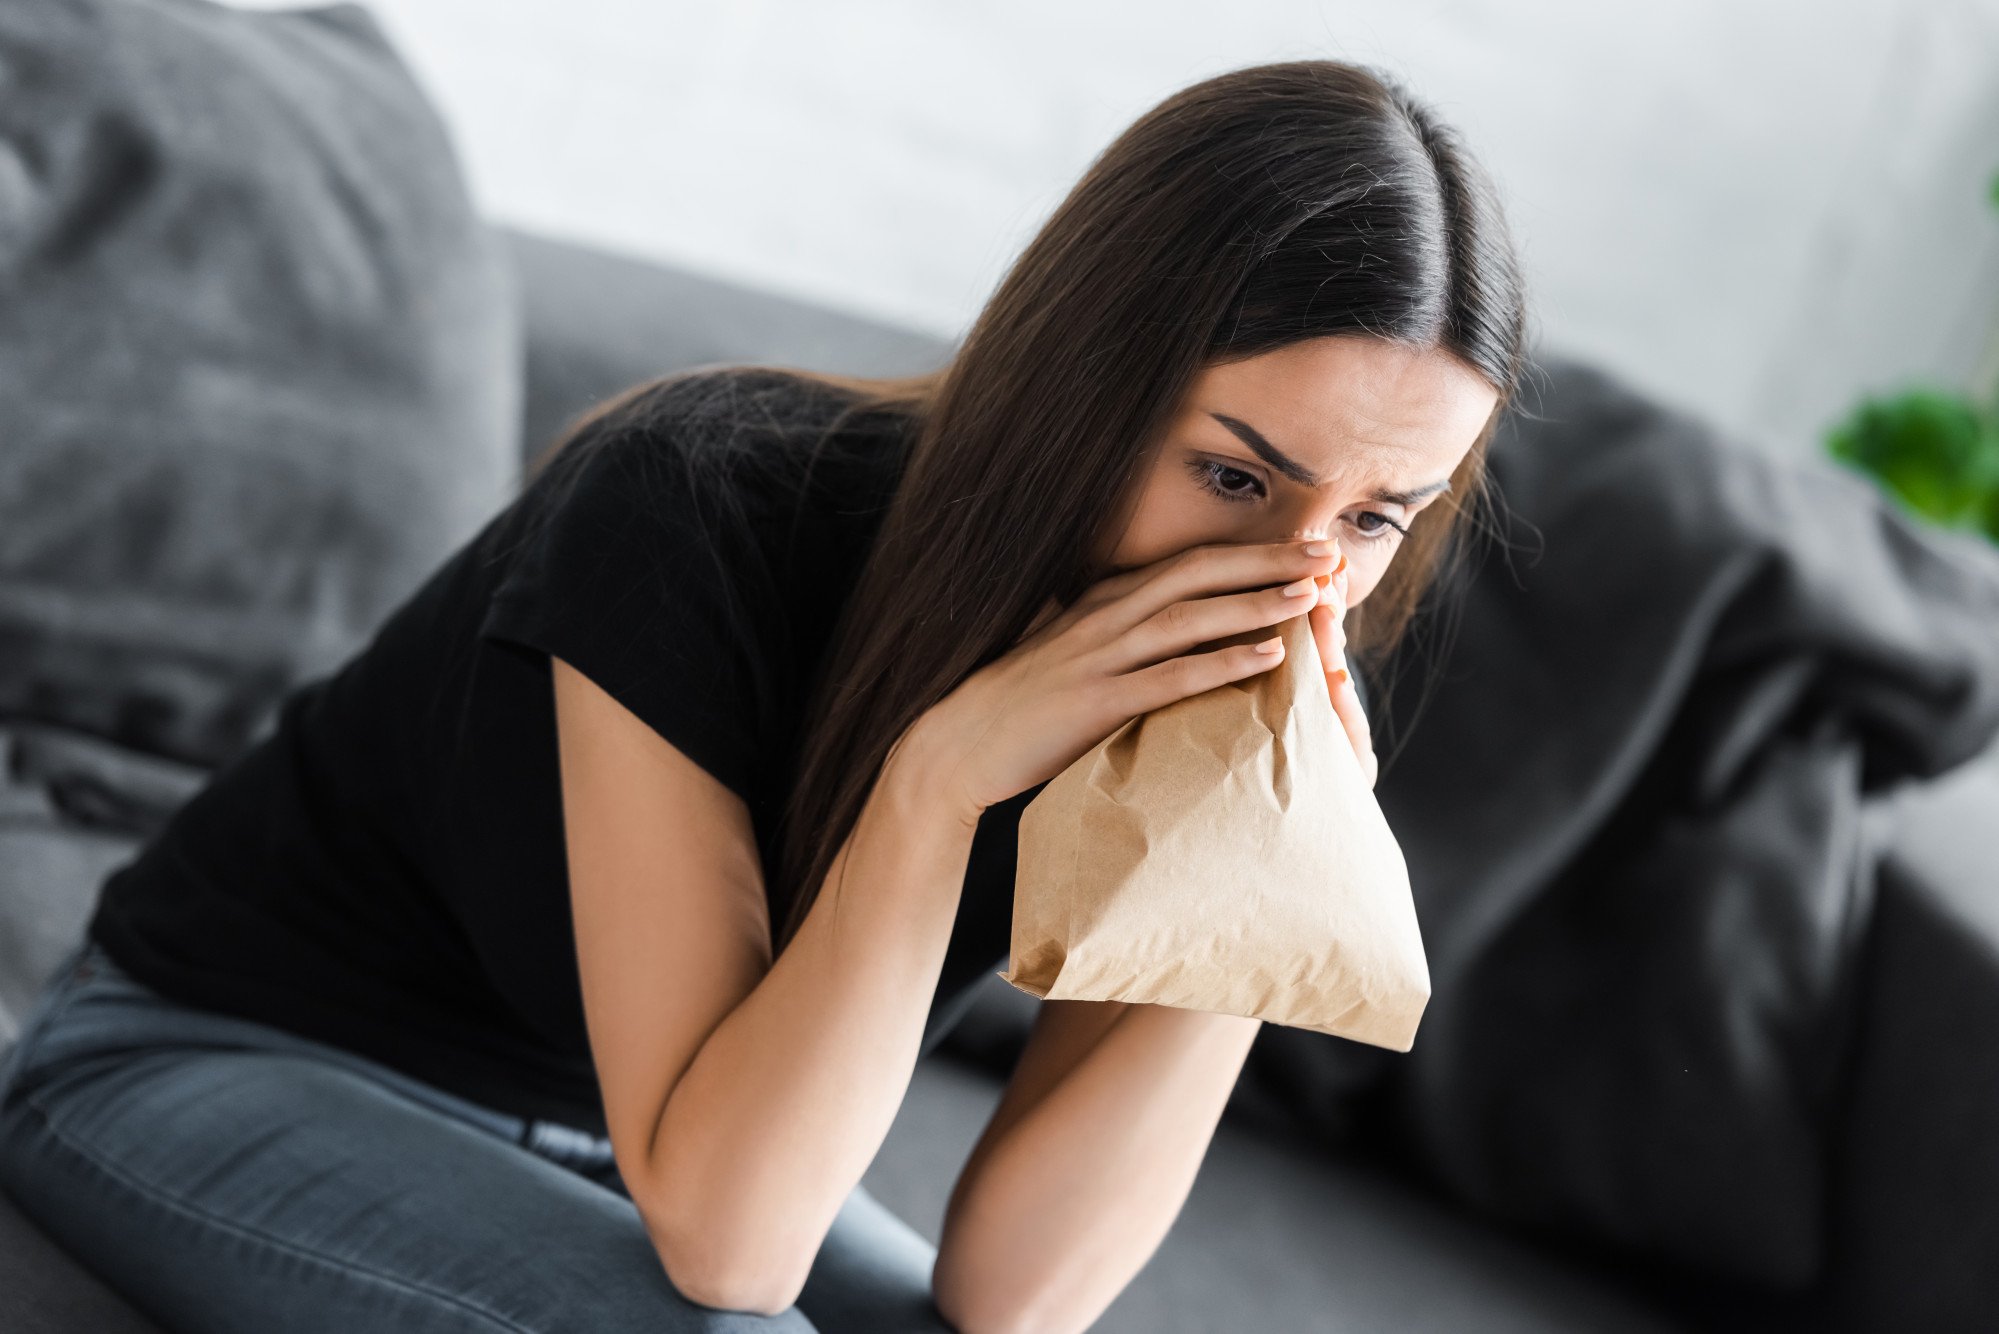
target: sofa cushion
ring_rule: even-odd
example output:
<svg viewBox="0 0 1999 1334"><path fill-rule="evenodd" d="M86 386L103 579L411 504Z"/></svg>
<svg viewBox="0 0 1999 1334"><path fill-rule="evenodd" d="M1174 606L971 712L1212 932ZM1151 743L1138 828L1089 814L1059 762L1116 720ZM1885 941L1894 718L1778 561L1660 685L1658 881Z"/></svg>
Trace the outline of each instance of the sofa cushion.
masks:
<svg viewBox="0 0 1999 1334"><path fill-rule="evenodd" d="M196 789L207 771L126 749L84 733L44 725L0 722L0 1050L14 1039L34 999L66 952L80 939L104 876L135 854L141 841Z"/></svg>
<svg viewBox="0 0 1999 1334"><path fill-rule="evenodd" d="M9 1334L159 1334L158 1326L138 1313L21 1213L9 1197L0 1192L0 1293L4 1293L5 1328Z"/></svg>
<svg viewBox="0 0 1999 1334"><path fill-rule="evenodd" d="M288 686L332 668L501 501L516 472L520 343L509 275L496 239L474 213L440 119L360 7L249 13L198 0L9 0L0 18L0 431L0 716L72 727L148 752L212 766L264 731Z"/></svg>
<svg viewBox="0 0 1999 1334"><path fill-rule="evenodd" d="M1999 818L1999 746L1933 783L1909 785L1890 800L1874 925L1865 955L1859 1040L1846 1081L1839 1124L1831 1296L1855 1329L1990 1330L1999 1306L1999 1158L1993 1147L1999 1116L1999 932L1999 843L1990 832Z"/></svg>
<svg viewBox="0 0 1999 1334"><path fill-rule="evenodd" d="M942 364L951 353L950 343L923 333L697 273L505 227L503 233L520 279L526 336L526 394L523 442L527 460L537 456L574 416L640 381L696 366L740 362L767 362L832 373L896 375L917 373Z"/></svg>
<svg viewBox="0 0 1999 1334"><path fill-rule="evenodd" d="M1697 1294L1658 1291L1618 1263L1555 1251L1471 1218L1364 1149L1336 1150L1293 1128L1232 1106L1219 1124L1185 1204L1153 1256L1090 1329L1096 1334L1191 1334L1216 1331L1450 1331L1454 1334L1518 1331L1650 1334L1731 1328L1723 1320L1756 1314L1760 1334L1785 1328L1772 1308L1717 1307ZM936 1054L918 1063L898 1115L863 1181L870 1191L935 1244L957 1174L1000 1099L1001 1080L950 1057ZM1013 990L994 976L991 991Z"/></svg>

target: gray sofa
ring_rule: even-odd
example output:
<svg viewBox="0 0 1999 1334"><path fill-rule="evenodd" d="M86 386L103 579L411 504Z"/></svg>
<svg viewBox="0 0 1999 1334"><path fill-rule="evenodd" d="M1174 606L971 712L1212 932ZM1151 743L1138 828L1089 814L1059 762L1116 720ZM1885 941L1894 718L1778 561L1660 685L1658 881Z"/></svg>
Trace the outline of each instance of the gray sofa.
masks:
<svg viewBox="0 0 1999 1334"><path fill-rule="evenodd" d="M1809 1287L1784 1294L1701 1275L1564 1233L1527 1227L1463 1202L1388 1140L1313 1122L1306 1099L1264 1073L1240 1086L1185 1209L1159 1252L1099 1324L1111 1331L1357 1330L1530 1331L1967 1329L1999 1326L1992 1276L1999 1172L1999 906L1999 748L1929 781L1905 784L1872 810L1882 844L1852 1062L1829 1167L1828 1260ZM508 232L506 244L520 274L528 347L524 442L530 456L577 410L639 378L678 366L751 359L857 371L917 370L945 353L936 340L588 249ZM103 872L131 851L131 838L75 821L57 786L87 783L90 754L22 746L15 731L0 795L0 863L14 934L0 944L1 987L18 994L76 932ZM1034 1002L995 978L941 1050L921 1062L907 1101L866 1183L933 1239L954 1174L994 1104ZM114 1334L151 1328L0 1199L0 1327L22 1334ZM200 772L163 762L141 775L169 799ZM1560 417L1561 363L1542 411Z"/></svg>

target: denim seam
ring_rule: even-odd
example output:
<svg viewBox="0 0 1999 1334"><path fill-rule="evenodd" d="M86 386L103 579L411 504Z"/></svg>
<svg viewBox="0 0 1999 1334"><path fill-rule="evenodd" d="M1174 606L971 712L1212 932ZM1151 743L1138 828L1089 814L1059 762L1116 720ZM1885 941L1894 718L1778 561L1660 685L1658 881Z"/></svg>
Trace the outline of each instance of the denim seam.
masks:
<svg viewBox="0 0 1999 1334"><path fill-rule="evenodd" d="M133 978L105 955L113 979L143 992L148 1004L196 1014L203 1020L219 1019L230 1023L263 1025L283 1040L281 1046L258 1046L237 1035L224 1039L182 1039L172 1046L215 1051L258 1051L307 1057L356 1075L414 1105L525 1146L534 1122L458 1096L350 1049L270 1025L253 1018L191 1005L166 997ZM91 978L79 979L74 968L64 971L50 991L50 1008L37 1026L36 1039L74 1005L78 989L107 976L103 965ZM489 1123L492 1118L521 1121L520 1131L503 1130ZM35 1052L17 1040L14 1046L23 1048L19 1064L24 1075ZM12 1053L0 1052L0 1060ZM20 1037L28 1036L25 1025Z"/></svg>
<svg viewBox="0 0 1999 1334"><path fill-rule="evenodd" d="M63 1131L47 1108L31 1094L23 1101L27 1109L33 1112L51 1138L88 1167L121 1184L169 1210L237 1234L342 1274L351 1274L434 1299L485 1320L513 1334L538 1334L529 1328L445 1290L433 1288L415 1280L311 1251L289 1240L214 1213L186 1201L108 1161L97 1157Z"/></svg>

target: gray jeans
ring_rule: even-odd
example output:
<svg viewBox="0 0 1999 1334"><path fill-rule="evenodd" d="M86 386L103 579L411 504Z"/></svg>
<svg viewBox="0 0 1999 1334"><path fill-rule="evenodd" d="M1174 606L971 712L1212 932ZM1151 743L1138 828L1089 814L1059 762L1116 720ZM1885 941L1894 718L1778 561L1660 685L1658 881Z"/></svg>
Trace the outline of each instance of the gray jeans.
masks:
<svg viewBox="0 0 1999 1334"><path fill-rule="evenodd" d="M857 1185L831 1227L796 1306L772 1317L691 1303L671 1285L602 1139L564 1127L523 1120L465 1101L358 1055L256 1022L178 1004L137 983L92 942L82 942L51 977L0 1070L0 1185L47 1231L130 1302L168 1328L214 1334L507 1331L511 1334L715 1331L948 1331L928 1287L935 1247Z"/></svg>

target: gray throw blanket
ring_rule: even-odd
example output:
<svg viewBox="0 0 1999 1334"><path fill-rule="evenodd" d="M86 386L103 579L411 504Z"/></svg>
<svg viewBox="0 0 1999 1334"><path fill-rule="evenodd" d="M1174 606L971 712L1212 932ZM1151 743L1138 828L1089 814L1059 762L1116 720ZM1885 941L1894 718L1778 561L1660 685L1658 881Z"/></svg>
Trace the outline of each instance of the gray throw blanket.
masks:
<svg viewBox="0 0 1999 1334"><path fill-rule="evenodd" d="M1828 1131L1852 1039L1857 950L1870 925L1877 816L1895 784L1939 774L1980 754L1999 731L1999 550L1974 535L1937 530L1906 517L1866 479L1826 461L1762 455L1581 365L1544 358L1545 388L1493 446L1492 466L1510 516L1502 541L1476 544L1457 587L1460 620L1426 700L1423 662L1406 662L1377 707L1378 797L1407 855L1434 988L1412 1051L1402 1055L1297 1030L1265 1028L1245 1081L1329 1135L1382 1135L1450 1192L1505 1217L1758 1285L1797 1290L1817 1278L1825 1247Z"/></svg>

